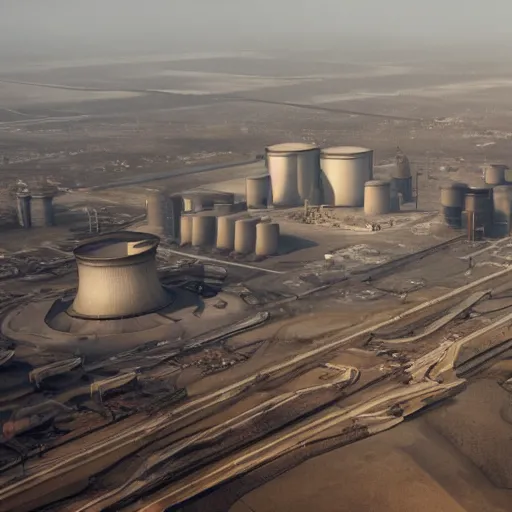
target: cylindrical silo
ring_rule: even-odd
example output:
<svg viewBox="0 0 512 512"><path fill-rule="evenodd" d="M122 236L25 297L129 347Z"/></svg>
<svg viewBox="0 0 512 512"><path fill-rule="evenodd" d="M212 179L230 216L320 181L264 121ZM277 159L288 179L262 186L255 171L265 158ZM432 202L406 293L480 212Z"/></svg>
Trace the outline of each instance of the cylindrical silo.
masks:
<svg viewBox="0 0 512 512"><path fill-rule="evenodd" d="M219 216L217 219L216 248L220 250L226 250L231 251L234 249L235 233L235 222L240 218L235 215L226 215L224 216Z"/></svg>
<svg viewBox="0 0 512 512"><path fill-rule="evenodd" d="M373 150L357 147L339 147L327 148L321 151L321 177L324 203L333 206L339 206L358 207L363 205L365 192L364 187L365 183L371 180L373 173Z"/></svg>
<svg viewBox="0 0 512 512"><path fill-rule="evenodd" d="M465 196L468 191L468 186L464 183L453 182L441 186L440 202L442 207L459 208L462 210L465 206Z"/></svg>
<svg viewBox="0 0 512 512"><path fill-rule="evenodd" d="M263 209L268 207L269 201L269 197L270 179L269 175L262 175L262 176L246 178L246 196L247 208L252 209Z"/></svg>
<svg viewBox="0 0 512 512"><path fill-rule="evenodd" d="M256 243L256 227L260 220L259 218L243 218L245 219L240 219L235 222L235 236L234 247L236 253L243 254L250 254L255 251Z"/></svg>
<svg viewBox="0 0 512 512"><path fill-rule="evenodd" d="M277 254L279 246L280 228L278 223L266 223L262 222L256 225L256 243L255 252L257 256L271 256Z"/></svg>
<svg viewBox="0 0 512 512"><path fill-rule="evenodd" d="M493 188L493 210L494 208L493 216L494 232L496 236L507 236L510 232L510 225L512 213L512 185L501 185Z"/></svg>
<svg viewBox="0 0 512 512"><path fill-rule="evenodd" d="M174 297L162 287L158 278L156 264L156 252L159 241L158 237L146 233L118 232L85 243L77 247L74 252L78 269L79 280L77 294L68 312L72 316L81 318L102 319L110 319L132 317L155 311L168 305Z"/></svg>
<svg viewBox="0 0 512 512"><path fill-rule="evenodd" d="M188 214L189 215L182 215L180 221L180 245L187 245L192 243L192 215Z"/></svg>
<svg viewBox="0 0 512 512"><path fill-rule="evenodd" d="M204 212L205 214L198 213L192 216L192 245L196 247L206 247L215 245L216 235L216 216L208 212Z"/></svg>
<svg viewBox="0 0 512 512"><path fill-rule="evenodd" d="M485 166L484 173L485 179L485 183L492 186L501 185L506 183L505 173L508 168L505 164L490 164Z"/></svg>
<svg viewBox="0 0 512 512"><path fill-rule="evenodd" d="M465 207L465 195L469 187L464 183L453 182L441 186L440 198L441 206L441 213L445 224L455 229L461 228L462 224L462 213Z"/></svg>
<svg viewBox="0 0 512 512"><path fill-rule="evenodd" d="M365 215L377 215L388 214L390 211L390 181L375 180L365 182L364 191L364 211Z"/></svg>
<svg viewBox="0 0 512 512"><path fill-rule="evenodd" d="M17 212L18 222L21 227L26 228L31 228L31 196L27 193L21 193L16 195L17 208Z"/></svg>
<svg viewBox="0 0 512 512"><path fill-rule="evenodd" d="M168 225L168 234L175 240L180 240L180 233L181 217L183 209L183 200L181 195L174 195L169 197L167 202L168 208L167 207Z"/></svg>
<svg viewBox="0 0 512 512"><path fill-rule="evenodd" d="M160 235L164 235L167 234L167 197L162 191L153 191L148 194L146 202L146 222L150 231L155 232Z"/></svg>
<svg viewBox="0 0 512 512"><path fill-rule="evenodd" d="M314 201L318 194L320 179L319 149L316 145L301 143L287 143L274 145L266 148L266 160L271 182L273 207L290 207L302 205L305 200Z"/></svg>
<svg viewBox="0 0 512 512"><path fill-rule="evenodd" d="M492 226L492 189L482 188L468 188L468 189L465 195L465 210L468 214L470 216L474 218L474 230L482 230L484 234L488 235Z"/></svg>
<svg viewBox="0 0 512 512"><path fill-rule="evenodd" d="M31 225L34 227L48 227L54 225L53 200L53 195L32 195L31 202Z"/></svg>

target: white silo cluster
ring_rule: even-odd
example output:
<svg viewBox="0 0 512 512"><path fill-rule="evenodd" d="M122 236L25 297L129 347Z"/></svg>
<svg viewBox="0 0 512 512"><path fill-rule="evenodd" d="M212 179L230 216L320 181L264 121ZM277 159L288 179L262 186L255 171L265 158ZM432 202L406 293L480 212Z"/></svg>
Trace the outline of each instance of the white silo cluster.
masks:
<svg viewBox="0 0 512 512"><path fill-rule="evenodd" d="M198 248L214 248L221 252L234 253L246 256L252 254L259 256L271 256L278 253L280 235L279 224L265 221L258 217L249 215L247 212L234 214L217 216L212 212L201 212L196 214L183 215L181 221L181 245L191 245Z"/></svg>
<svg viewBox="0 0 512 512"><path fill-rule="evenodd" d="M266 204L284 208L302 206L306 203L336 207L363 207L366 215L383 215L399 209L399 194L403 194L400 186L396 183L377 181L373 181L373 149L350 146L339 146L320 149L317 145L301 143L286 143L266 147L267 168L269 173L268 178L263 177L247 179L246 184L248 206L258 208L265 207L264 195L267 190Z"/></svg>

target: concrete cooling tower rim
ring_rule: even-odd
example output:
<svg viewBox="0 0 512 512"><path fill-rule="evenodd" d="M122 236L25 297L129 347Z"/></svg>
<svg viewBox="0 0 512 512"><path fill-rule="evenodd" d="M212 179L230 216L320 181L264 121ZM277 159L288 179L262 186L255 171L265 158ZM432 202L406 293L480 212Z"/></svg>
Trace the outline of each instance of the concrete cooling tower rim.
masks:
<svg viewBox="0 0 512 512"><path fill-rule="evenodd" d="M335 147L325 148L321 150L321 156L324 160L325 158L340 159L357 158L362 155L373 152L373 150L369 148L352 146L337 146Z"/></svg>
<svg viewBox="0 0 512 512"><path fill-rule="evenodd" d="M266 152L272 154L287 154L308 151L319 150L318 146L314 144L304 143L282 143L269 146L266 148Z"/></svg>
<svg viewBox="0 0 512 512"><path fill-rule="evenodd" d="M78 263L102 266L119 265L129 265L134 263L143 256L147 256L156 252L160 239L157 235L128 231L113 234L109 236L102 236L81 244L74 249L73 253Z"/></svg>

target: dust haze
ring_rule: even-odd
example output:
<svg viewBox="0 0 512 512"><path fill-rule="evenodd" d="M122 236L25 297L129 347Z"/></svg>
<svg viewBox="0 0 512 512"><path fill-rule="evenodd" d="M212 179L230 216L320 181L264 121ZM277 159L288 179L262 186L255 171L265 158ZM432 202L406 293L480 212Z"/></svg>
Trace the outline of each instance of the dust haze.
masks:
<svg viewBox="0 0 512 512"><path fill-rule="evenodd" d="M509 0L186 0L0 0L0 510L169 510L225 512L333 511L376 510L380 512L509 512L512 501L512 348L511 263L512 161L512 5Z"/></svg>

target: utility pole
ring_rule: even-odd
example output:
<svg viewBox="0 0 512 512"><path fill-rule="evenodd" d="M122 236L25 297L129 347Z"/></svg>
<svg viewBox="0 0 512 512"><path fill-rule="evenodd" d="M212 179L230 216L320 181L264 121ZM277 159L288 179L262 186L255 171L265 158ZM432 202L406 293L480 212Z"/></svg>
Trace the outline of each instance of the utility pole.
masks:
<svg viewBox="0 0 512 512"><path fill-rule="evenodd" d="M418 171L417 170L415 177L415 209L418 210L419 190L419 175L421 175L422 174Z"/></svg>

